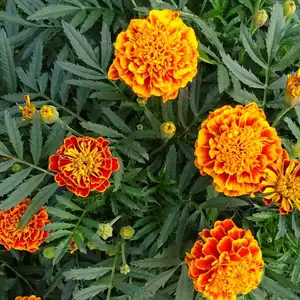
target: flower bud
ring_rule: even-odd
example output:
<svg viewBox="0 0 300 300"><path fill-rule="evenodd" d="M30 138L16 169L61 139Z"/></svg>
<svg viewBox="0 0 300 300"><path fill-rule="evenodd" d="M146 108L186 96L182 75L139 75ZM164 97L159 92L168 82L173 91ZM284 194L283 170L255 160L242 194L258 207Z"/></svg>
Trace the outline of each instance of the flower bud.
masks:
<svg viewBox="0 0 300 300"><path fill-rule="evenodd" d="M95 245L93 243L89 242L88 241L87 246L90 250L94 250L97 249Z"/></svg>
<svg viewBox="0 0 300 300"><path fill-rule="evenodd" d="M257 10L254 15L253 18L253 22L254 24L257 28L263 26L266 22L268 20L268 16L267 12L263 9L261 10Z"/></svg>
<svg viewBox="0 0 300 300"><path fill-rule="evenodd" d="M137 131L142 131L143 129L143 125L142 124L138 124L136 127Z"/></svg>
<svg viewBox="0 0 300 300"><path fill-rule="evenodd" d="M292 152L295 157L300 157L300 139L293 147Z"/></svg>
<svg viewBox="0 0 300 300"><path fill-rule="evenodd" d="M43 256L48 259L52 259L54 257L55 253L55 247L48 247L46 248L45 248L43 252Z"/></svg>
<svg viewBox="0 0 300 300"><path fill-rule="evenodd" d="M284 16L287 17L292 17L294 14L296 10L296 6L295 2L290 0L286 0L283 4L283 8Z"/></svg>
<svg viewBox="0 0 300 300"><path fill-rule="evenodd" d="M36 109L35 105L31 103L29 94L24 96L25 105L24 106L20 106L17 108L21 111L22 115L22 120L24 121L28 121L32 120L35 114L36 110Z"/></svg>
<svg viewBox="0 0 300 300"><path fill-rule="evenodd" d="M21 171L23 169L22 166L16 163L16 165L15 163L12 167L12 171L13 173L17 173Z"/></svg>
<svg viewBox="0 0 300 300"><path fill-rule="evenodd" d="M141 98L137 98L137 104L142 107L146 105L147 101L146 99Z"/></svg>
<svg viewBox="0 0 300 300"><path fill-rule="evenodd" d="M285 98L285 102L286 106L291 108L296 106L296 105L300 103L300 69L294 74L290 74L288 75L288 79L286 87Z"/></svg>
<svg viewBox="0 0 300 300"><path fill-rule="evenodd" d="M56 108L56 107L49 105L43 105L39 111L41 120L45 123L49 125L55 123L59 118L59 114Z"/></svg>
<svg viewBox="0 0 300 300"><path fill-rule="evenodd" d="M160 128L161 136L163 138L169 139L173 137L176 131L176 127L174 123L170 121L163 123Z"/></svg>
<svg viewBox="0 0 300 300"><path fill-rule="evenodd" d="M133 236L135 234L135 230L130 226L124 226L126 227L122 227L120 233L120 234L123 239L130 240Z"/></svg>
<svg viewBox="0 0 300 300"><path fill-rule="evenodd" d="M113 236L113 229L111 225L110 224L100 223L98 226L97 234L104 240L106 240L111 237Z"/></svg>
<svg viewBox="0 0 300 300"><path fill-rule="evenodd" d="M123 265L120 267L120 273L125 275L129 273L130 273L131 270L130 269L129 265L127 264Z"/></svg>

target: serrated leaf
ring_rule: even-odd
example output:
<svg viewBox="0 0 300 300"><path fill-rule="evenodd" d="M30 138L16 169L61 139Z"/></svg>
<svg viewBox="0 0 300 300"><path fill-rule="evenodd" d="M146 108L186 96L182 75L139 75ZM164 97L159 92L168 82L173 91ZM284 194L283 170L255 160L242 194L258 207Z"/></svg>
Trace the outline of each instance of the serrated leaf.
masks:
<svg viewBox="0 0 300 300"><path fill-rule="evenodd" d="M270 19L270 23L268 31L266 38L266 42L268 57L268 62L270 63L271 61L275 56L280 46L280 43L284 30L285 19L283 13L283 9L280 3L278 3L278 2L274 4L272 14Z"/></svg>
<svg viewBox="0 0 300 300"><path fill-rule="evenodd" d="M107 107L103 107L102 110L103 112L115 127L125 133L131 134L131 130L121 118L109 108Z"/></svg>
<svg viewBox="0 0 300 300"><path fill-rule="evenodd" d="M292 133L297 140L300 140L300 130L298 126L293 122L291 118L287 117L284 118L284 119Z"/></svg>
<svg viewBox="0 0 300 300"><path fill-rule="evenodd" d="M111 40L111 36L108 25L104 22L103 22L101 34L101 66L105 71L109 63L112 53L113 49Z"/></svg>
<svg viewBox="0 0 300 300"><path fill-rule="evenodd" d="M32 125L30 133L30 148L33 159L35 165L38 165L39 161L41 156L43 139L42 136L41 121L39 115L36 114L33 119L32 121Z"/></svg>
<svg viewBox="0 0 300 300"><path fill-rule="evenodd" d="M52 126L51 130L50 134L49 134L47 139L42 150L42 156L43 158L47 157L52 154L56 152L56 151L60 146L65 136L66 128L65 126L57 123L56 123Z"/></svg>
<svg viewBox="0 0 300 300"><path fill-rule="evenodd" d="M7 156L12 157L12 155L5 145L5 144L0 141L0 155L4 156L5 157Z"/></svg>
<svg viewBox="0 0 300 300"><path fill-rule="evenodd" d="M219 92L220 94L226 90L229 87L230 83L229 75L227 70L224 66L219 64L218 67L218 73L217 71L218 77L218 84Z"/></svg>
<svg viewBox="0 0 300 300"><path fill-rule="evenodd" d="M252 93L249 92L244 89L239 89L241 90L227 90L227 92L235 101L244 105L246 105L252 102L260 103L256 96Z"/></svg>
<svg viewBox="0 0 300 300"><path fill-rule="evenodd" d="M291 276L291 281L292 283L297 284L298 281L300 276L300 258L298 258L295 263Z"/></svg>
<svg viewBox="0 0 300 300"><path fill-rule="evenodd" d="M177 178L177 153L175 145L172 145L169 150L166 157L165 164L165 178L168 180L176 180Z"/></svg>
<svg viewBox="0 0 300 300"><path fill-rule="evenodd" d="M247 218L247 219L252 220L265 221L271 219L269 218L273 218L277 217L277 214L273 212L257 212L259 213L255 213L248 217Z"/></svg>
<svg viewBox="0 0 300 300"><path fill-rule="evenodd" d="M32 82L33 81L36 80L35 79L40 77L41 69L42 69L43 51L43 44L42 40L38 40L38 41L35 48L34 49L31 61L29 65L28 76Z"/></svg>
<svg viewBox="0 0 300 300"><path fill-rule="evenodd" d="M24 226L30 221L32 217L48 200L56 191L58 187L56 183L54 183L46 186L41 189L34 197L31 201L20 222L19 227L23 227Z"/></svg>
<svg viewBox="0 0 300 300"><path fill-rule="evenodd" d="M48 224L42 228L44 229L42 230L49 230L53 231L66 229L70 228L74 228L75 226L75 224L63 223L57 223L59 222L55 223Z"/></svg>
<svg viewBox="0 0 300 300"><path fill-rule="evenodd" d="M180 177L178 185L178 188L180 192L181 194L189 184L190 184L191 180L195 174L196 174L197 170L195 166L193 161L189 161L185 166L182 171Z"/></svg>
<svg viewBox="0 0 300 300"><path fill-rule="evenodd" d="M106 267L90 267L92 268L80 269L72 269L69 271L64 273L64 275L66 278L66 280L88 280L97 279L101 277L106 274L112 270L112 268Z"/></svg>
<svg viewBox="0 0 300 300"><path fill-rule="evenodd" d="M34 26L39 27L40 25L32 23L29 22L23 19L17 15L11 15L4 11L0 11L0 20L5 22L10 23L19 24L25 26Z"/></svg>
<svg viewBox="0 0 300 300"><path fill-rule="evenodd" d="M80 226L79 227L79 231L83 233L85 236L98 250L106 252L109 250L109 246L95 233L90 229L86 227Z"/></svg>
<svg viewBox="0 0 300 300"><path fill-rule="evenodd" d="M121 158L118 154L117 154L113 156L116 156L118 158L119 162L119 166L120 166L118 171L114 173L114 187L113 192L115 192L119 190L121 186L122 179L124 174L124 167L123 162Z"/></svg>
<svg viewBox="0 0 300 300"><path fill-rule="evenodd" d="M108 286L104 284L100 285L99 284L97 285L93 285L87 288L82 289L78 291L74 294L74 300L78 299L79 300L85 300L93 298L95 296L101 292L105 291L108 287Z"/></svg>
<svg viewBox="0 0 300 300"><path fill-rule="evenodd" d="M185 229L186 228L187 222L189 215L189 204L187 204L183 209L181 213L181 215L178 224L176 235L176 245L178 245L179 250L182 245L182 241Z"/></svg>
<svg viewBox="0 0 300 300"><path fill-rule="evenodd" d="M188 273L188 269L186 265L187 264L182 264L181 274L179 279L176 291L176 295L175 300L193 300L194 298L194 292L193 283L191 279L189 278Z"/></svg>
<svg viewBox="0 0 300 300"><path fill-rule="evenodd" d="M55 254L53 260L53 265L56 265L62 258L66 252L69 248L72 236L69 236L68 238L59 243L59 244L56 248Z"/></svg>
<svg viewBox="0 0 300 300"><path fill-rule="evenodd" d="M0 206L0 210L6 210L11 208L15 206L21 201L30 195L39 185L43 180L45 178L46 174L42 174L36 175L27 180L23 183L19 185L17 189L10 194L8 198L1 202Z"/></svg>
<svg viewBox="0 0 300 300"><path fill-rule="evenodd" d="M264 89L264 85L261 82L252 72L247 70L236 61L235 61L228 55L224 53L221 53L222 59L225 64L230 71L236 76L238 77L238 79L247 85L251 87L257 88L260 89Z"/></svg>
<svg viewBox="0 0 300 300"><path fill-rule="evenodd" d="M100 135L101 136L115 138L123 138L124 136L124 135L115 130L110 128L103 125L97 124L90 122L83 123L82 121L81 126L84 128L89 131L92 131Z"/></svg>
<svg viewBox="0 0 300 300"><path fill-rule="evenodd" d="M286 87L287 79L288 79L286 75L285 74L278 79L274 81L269 85L269 89L273 89L271 90L278 89L284 89Z"/></svg>
<svg viewBox="0 0 300 300"><path fill-rule="evenodd" d="M200 207L203 209L211 207L220 209L221 210L225 210L231 208L242 206L249 206L249 203L245 201L238 198L221 197L217 197L217 198L209 200L201 204Z"/></svg>
<svg viewBox="0 0 300 300"><path fill-rule="evenodd" d="M286 236L287 234L288 227L287 220L286 216L282 215L279 215L278 229L277 233L275 237L275 240L277 240L281 238Z"/></svg>
<svg viewBox="0 0 300 300"><path fill-rule="evenodd" d="M2 181L0 185L0 197L3 196L13 190L26 179L26 178L30 173L32 170L32 168L27 168L15 174L14 174L7 178Z"/></svg>
<svg viewBox="0 0 300 300"><path fill-rule="evenodd" d="M102 15L102 11L99 9L91 12L85 20L81 27L80 32L83 33L89 30L97 21L101 16Z"/></svg>
<svg viewBox="0 0 300 300"><path fill-rule="evenodd" d="M143 237L153 231L153 229L157 227L157 224L155 223L150 223L144 226L136 232L134 236L131 239L132 241L137 240Z"/></svg>
<svg viewBox="0 0 300 300"><path fill-rule="evenodd" d="M71 79L66 82L72 85L89 88L93 90L98 90L111 91L115 91L115 87L109 84L101 82L101 81L83 80L82 80Z"/></svg>
<svg viewBox="0 0 300 300"><path fill-rule="evenodd" d="M63 196L57 195L56 198L57 202L62 205L72 210L78 211L82 211L83 209L74 203L70 200Z"/></svg>
<svg viewBox="0 0 300 300"><path fill-rule="evenodd" d="M148 269L159 268L173 267L178 265L182 262L176 257L161 257L157 258L147 258L143 260L135 261L131 262L131 264L139 268L144 268Z"/></svg>
<svg viewBox="0 0 300 300"><path fill-rule="evenodd" d="M29 77L24 71L21 67L17 67L16 70L16 72L21 82L32 89L36 92L38 92L38 90L37 86L36 81L29 78Z"/></svg>
<svg viewBox="0 0 300 300"><path fill-rule="evenodd" d="M76 7L68 5L63 5L57 4L59 5L51 5L44 7L32 14L28 17L28 20L34 20L51 19L51 18L55 19L59 17L61 17L74 13L81 9L78 7Z"/></svg>
<svg viewBox="0 0 300 300"><path fill-rule="evenodd" d="M98 60L91 46L88 42L86 38L81 34L72 26L66 22L62 21L62 26L63 24L64 31L70 41L71 44L76 53L80 59L90 66L99 69L99 65Z"/></svg>
<svg viewBox="0 0 300 300"><path fill-rule="evenodd" d="M62 219L67 219L74 220L78 219L78 217L68 212L58 208L54 207L47 207L47 212L52 215Z"/></svg>
<svg viewBox="0 0 300 300"><path fill-rule="evenodd" d="M70 236L74 233L73 232L65 229L60 229L62 230L58 230L51 233L47 238L47 242L50 242L61 238L66 236Z"/></svg>
<svg viewBox="0 0 300 300"><path fill-rule="evenodd" d="M0 67L3 74L2 79L5 83L8 92L11 93L16 92L17 88L17 78L15 69L16 69L14 61L13 53L8 39L6 33L3 28L0 31Z"/></svg>
<svg viewBox="0 0 300 300"><path fill-rule="evenodd" d="M0 173L4 172L12 166L15 162L12 158L11 160L5 161L0 163Z"/></svg>

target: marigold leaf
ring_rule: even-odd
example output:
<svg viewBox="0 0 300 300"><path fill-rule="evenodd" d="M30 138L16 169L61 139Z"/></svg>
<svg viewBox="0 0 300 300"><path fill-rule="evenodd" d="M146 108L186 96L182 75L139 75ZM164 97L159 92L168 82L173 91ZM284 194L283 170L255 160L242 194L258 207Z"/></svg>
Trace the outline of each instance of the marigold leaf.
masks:
<svg viewBox="0 0 300 300"><path fill-rule="evenodd" d="M176 235L176 244L178 248L178 250L179 252L182 245L182 242L189 215L189 202L183 209L181 213L181 214L178 225Z"/></svg>
<svg viewBox="0 0 300 300"><path fill-rule="evenodd" d="M85 20L80 29L80 33L83 33L89 30L98 20L101 16L102 14L102 10L100 9L96 9L98 10L93 10L88 16Z"/></svg>
<svg viewBox="0 0 300 300"><path fill-rule="evenodd" d="M32 89L36 92L38 92L37 84L36 81L31 79L24 71L21 67L17 67L16 70L16 72L21 82Z"/></svg>
<svg viewBox="0 0 300 300"><path fill-rule="evenodd" d="M28 20L34 20L51 19L55 19L59 17L61 17L74 13L81 9L78 7L76 7L68 5L62 5L59 4L55 5L50 5L42 8L33 14L31 14L28 18Z"/></svg>
<svg viewBox="0 0 300 300"><path fill-rule="evenodd" d="M74 233L73 232L65 229L60 229L62 230L57 230L53 232L47 237L47 241L50 242L61 238L65 236L70 236Z"/></svg>
<svg viewBox="0 0 300 300"><path fill-rule="evenodd" d="M73 220L78 219L78 217L68 212L58 208L54 207L47 207L47 209L48 213L62 219L68 219Z"/></svg>
<svg viewBox="0 0 300 300"><path fill-rule="evenodd" d="M165 178L168 180L177 180L177 155L176 146L174 145L172 145L169 150L166 157L164 175L165 173Z"/></svg>
<svg viewBox="0 0 300 300"><path fill-rule="evenodd" d="M0 141L0 155L5 156L3 157L9 156L7 157L12 157L12 155L5 145L5 144Z"/></svg>
<svg viewBox="0 0 300 300"><path fill-rule="evenodd" d="M4 172L12 166L15 162L12 158L11 160L5 161L0 163L0 173Z"/></svg>
<svg viewBox="0 0 300 300"><path fill-rule="evenodd" d="M47 225L43 227L43 230L49 230L54 231L58 230L71 228L75 227L75 224L64 223L60 223L56 222L56 223L47 224Z"/></svg>
<svg viewBox="0 0 300 300"><path fill-rule="evenodd" d="M98 283L97 285L93 285L89 287L82 289L78 291L74 294L74 300L78 299L79 300L85 300L93 298L95 296L101 292L105 291L108 287L108 285L104 284L99 285Z"/></svg>
<svg viewBox="0 0 300 300"><path fill-rule="evenodd" d="M250 204L249 203L245 201L238 198L222 197L221 196L214 199L209 200L205 202L200 205L201 209L210 208L210 207L217 208L221 210L226 210L231 209L235 207L243 206L247 206Z"/></svg>
<svg viewBox="0 0 300 300"><path fill-rule="evenodd" d="M193 178L197 171L197 169L195 166L193 161L188 161L181 173L178 185L178 188L181 194L190 183L192 178Z"/></svg>
<svg viewBox="0 0 300 300"><path fill-rule="evenodd" d="M97 279L101 277L106 274L112 270L112 268L106 267L90 267L92 268L80 269L71 269L71 270L64 273L64 277L65 276L67 280L88 280Z"/></svg>
<svg viewBox="0 0 300 300"><path fill-rule="evenodd" d="M100 136L114 138L120 138L124 137L124 135L115 130L110 128L103 125L97 124L90 122L83 123L82 121L81 126L89 131L92 131L100 135Z"/></svg>
<svg viewBox="0 0 300 300"><path fill-rule="evenodd" d="M111 39L111 34L109 30L109 26L107 25L105 21L104 21L102 26L101 37L101 66L105 71L109 63L112 53L113 49Z"/></svg>
<svg viewBox="0 0 300 300"><path fill-rule="evenodd" d="M83 80L82 80L71 79L66 82L72 85L89 88L89 89L96 90L102 90L106 91L106 90L110 91L114 91L115 89L115 87L109 84L101 82L101 81Z"/></svg>
<svg viewBox="0 0 300 300"><path fill-rule="evenodd" d="M119 166L120 166L119 170L114 173L114 187L113 192L115 192L119 190L121 186L122 180L124 173L124 167L123 162L120 156L115 152L114 151L114 156L118 158L119 162Z"/></svg>
<svg viewBox="0 0 300 300"><path fill-rule="evenodd" d="M43 44L42 40L38 40L38 41L34 50L31 61L29 65L28 73L28 77L29 77L31 81L34 81L35 79L40 77L41 69L42 69L43 53Z"/></svg>
<svg viewBox="0 0 300 300"><path fill-rule="evenodd" d="M103 112L115 127L121 131L122 131L129 134L131 133L131 130L121 118L109 108L107 107L103 107L102 110Z"/></svg>
<svg viewBox="0 0 300 300"><path fill-rule="evenodd" d="M219 64L218 67L218 73L217 71L218 77L218 85L220 95L222 93L229 87L230 83L229 75L227 70L224 66Z"/></svg>
<svg viewBox="0 0 300 300"><path fill-rule="evenodd" d="M79 231L83 233L86 238L95 246L98 250L107 252L109 250L109 246L102 240L100 238L94 231L86 227L80 226L79 227Z"/></svg>
<svg viewBox="0 0 300 300"><path fill-rule="evenodd" d="M55 254L53 260L53 265L55 265L60 262L60 261L69 248L72 237L72 235L70 236L61 242L59 244L56 248Z"/></svg>
<svg viewBox="0 0 300 300"><path fill-rule="evenodd" d="M75 211L82 211L83 209L74 203L69 199L64 196L57 195L56 198L57 202L62 205L65 206L65 207Z"/></svg>
<svg viewBox="0 0 300 300"><path fill-rule="evenodd" d="M176 291L176 295L175 300L193 300L194 298L194 292L193 283L190 279L188 275L188 269L186 265L187 264L182 264L181 270L181 274L179 280Z"/></svg>
<svg viewBox="0 0 300 300"><path fill-rule="evenodd" d="M293 122L291 118L287 117L284 118L284 119L292 133L297 140L300 140L300 130L298 126Z"/></svg>
<svg viewBox="0 0 300 300"><path fill-rule="evenodd" d="M19 24L25 26L30 26L39 27L40 25L33 23L31 23L25 20L19 16L17 15L12 15L4 11L0 11L0 20L5 22L10 23Z"/></svg>
<svg viewBox="0 0 300 300"><path fill-rule="evenodd" d="M41 122L40 118L38 114L36 114L33 119L32 121L32 125L30 133L30 148L33 159L35 165L38 165L41 155L42 151L43 138L42 135Z"/></svg>

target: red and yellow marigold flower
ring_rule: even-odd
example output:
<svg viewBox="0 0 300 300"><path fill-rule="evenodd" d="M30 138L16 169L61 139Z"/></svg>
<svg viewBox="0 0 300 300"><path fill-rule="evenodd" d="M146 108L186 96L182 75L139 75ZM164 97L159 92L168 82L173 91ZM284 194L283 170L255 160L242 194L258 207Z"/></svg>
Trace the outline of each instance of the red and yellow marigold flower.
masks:
<svg viewBox="0 0 300 300"><path fill-rule="evenodd" d="M17 300L41 300L41 298L33 295L29 296L18 296L14 299Z"/></svg>
<svg viewBox="0 0 300 300"><path fill-rule="evenodd" d="M44 226L50 223L46 209L43 207L37 212L27 224L27 225L19 229L19 224L21 219L25 212L30 202L29 197L21 202L16 206L6 211L0 211L0 242L8 251L12 248L18 250L23 250L31 252L39 251L39 247L45 240L48 237L49 231L41 230Z"/></svg>
<svg viewBox="0 0 300 300"><path fill-rule="evenodd" d="M28 121L32 120L36 111L36 109L35 105L31 103L29 94L24 96L25 106L20 106L18 107L19 109L22 113L22 120L27 121Z"/></svg>
<svg viewBox="0 0 300 300"><path fill-rule="evenodd" d="M193 281L196 291L201 292L204 297L211 300L235 300L237 295L241 293L246 294L257 287L261 279L264 263L262 259L262 253L257 241L254 238L250 230L245 230L237 227L232 220L226 219L225 221L216 221L212 230L205 229L199 234L203 241L200 240L196 241L190 253L186 254L185 260L189 268L189 276Z"/></svg>
<svg viewBox="0 0 300 300"><path fill-rule="evenodd" d="M146 19L133 19L125 32L121 32L118 36L115 45L115 58L109 70L108 75L109 79L113 80L122 79L125 83L131 87L138 97L146 99L151 96L163 96L163 102L176 98L179 89L185 87L187 83L192 81L197 72L198 54L198 42L196 38L194 30L186 25L179 17L179 12L167 10L152 10Z"/></svg>
<svg viewBox="0 0 300 300"><path fill-rule="evenodd" d="M285 100L285 104L289 107L295 107L296 105L300 103L300 69L294 74L290 74L288 75L288 79L286 87Z"/></svg>
<svg viewBox="0 0 300 300"><path fill-rule="evenodd" d="M195 165L199 168L202 175L208 174L213 178L213 182L218 192L222 192L228 196L237 196L245 194L251 194L259 189L259 185L266 168L276 160L282 153L281 141L277 134L275 129L270 126L262 109L259 109L255 103L251 103L246 106L237 105L235 108L227 105L210 113L208 118L204 121L198 134L198 138L195 144Z"/></svg>
<svg viewBox="0 0 300 300"><path fill-rule="evenodd" d="M289 160L287 156L277 163L270 166L266 169L266 173L262 181L260 191L265 194L264 201L267 205L271 205L273 203L278 206L280 206L280 214L287 214L293 210L293 203L300 211L300 162L293 160Z"/></svg>
<svg viewBox="0 0 300 300"><path fill-rule="evenodd" d="M112 173L119 169L119 163L117 158L113 158L110 150L108 146L110 142L100 137L96 139L89 137L79 137L72 136L65 139L63 144L56 153L50 157L49 164L49 169L52 171L57 173L55 179L59 186L66 186L68 190L81 197L87 197L91 191L103 192L110 186L109 179Z"/></svg>

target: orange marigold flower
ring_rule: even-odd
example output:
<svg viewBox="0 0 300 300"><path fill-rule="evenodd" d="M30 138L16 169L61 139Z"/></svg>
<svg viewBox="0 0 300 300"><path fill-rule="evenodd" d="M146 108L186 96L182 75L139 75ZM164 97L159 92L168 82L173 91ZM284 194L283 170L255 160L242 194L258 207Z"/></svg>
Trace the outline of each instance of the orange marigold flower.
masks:
<svg viewBox="0 0 300 300"><path fill-rule="evenodd" d="M216 221L212 230L205 229L199 234L203 241L200 240L196 241L190 253L186 254L185 260L189 268L189 276L193 281L196 291L201 292L205 298L212 300L235 300L238 293L246 294L257 287L261 279L264 263L262 259L262 253L257 241L254 238L250 230L245 230L237 227L232 220L226 219L225 221Z"/></svg>
<svg viewBox="0 0 300 300"><path fill-rule="evenodd" d="M259 184L267 166L273 163L279 157L282 152L281 141L277 134L275 129L270 126L262 109L259 109L255 103L251 103L246 106L237 105L236 107L225 106L210 113L209 117L204 121L198 134L198 138L195 144L195 165L199 168L202 175L208 174L213 177L213 182L218 192L222 192L228 196L237 196L245 194L251 194L259 189Z"/></svg>
<svg viewBox="0 0 300 300"><path fill-rule="evenodd" d="M41 300L41 298L33 295L29 296L22 296L24 297L20 296L18 296L14 299L17 300Z"/></svg>
<svg viewBox="0 0 300 300"><path fill-rule="evenodd" d="M286 87L285 100L285 104L289 107L294 107L298 104L300 103L300 69L298 69L298 71L294 74L290 74L288 75L288 79Z"/></svg>
<svg viewBox="0 0 300 300"><path fill-rule="evenodd" d="M118 36L115 45L115 58L109 70L108 75L109 79L114 80L121 79L132 88L138 97L146 99L151 96L163 96L163 102L176 98L179 89L185 87L194 77L197 73L198 53L198 42L196 38L194 30L186 25L179 17L179 12L167 10L152 10L146 19L133 19L125 32L121 32Z"/></svg>
<svg viewBox="0 0 300 300"><path fill-rule="evenodd" d="M29 94L24 96L25 106L20 106L18 107L19 109L22 113L22 120L24 121L28 121L32 120L36 111L36 109L35 105L31 103Z"/></svg>
<svg viewBox="0 0 300 300"><path fill-rule="evenodd" d="M100 137L96 139L89 137L79 137L72 136L65 139L63 144L56 153L49 158L49 169L57 173L55 179L59 186L66 186L68 190L81 197L87 197L91 191L97 190L99 192L104 192L110 185L108 180L113 172L117 171L119 168L119 163L117 158L112 158L112 155L108 146L110 142Z"/></svg>
<svg viewBox="0 0 300 300"><path fill-rule="evenodd" d="M285 159L280 163L274 164L270 166L266 169L266 173L262 181L260 191L265 194L264 201L267 205L271 205L273 203L278 206L280 206L280 214L287 214L293 210L293 202L300 211L300 162L293 160Z"/></svg>
<svg viewBox="0 0 300 300"><path fill-rule="evenodd" d="M6 211L0 211L0 242L8 251L12 248L18 250L23 250L31 252L39 251L39 247L45 240L48 237L49 231L41 230L44 226L50 223L46 209L43 207L35 214L25 227L19 228L19 223L27 208L30 202L29 197L21 202L16 206Z"/></svg>

